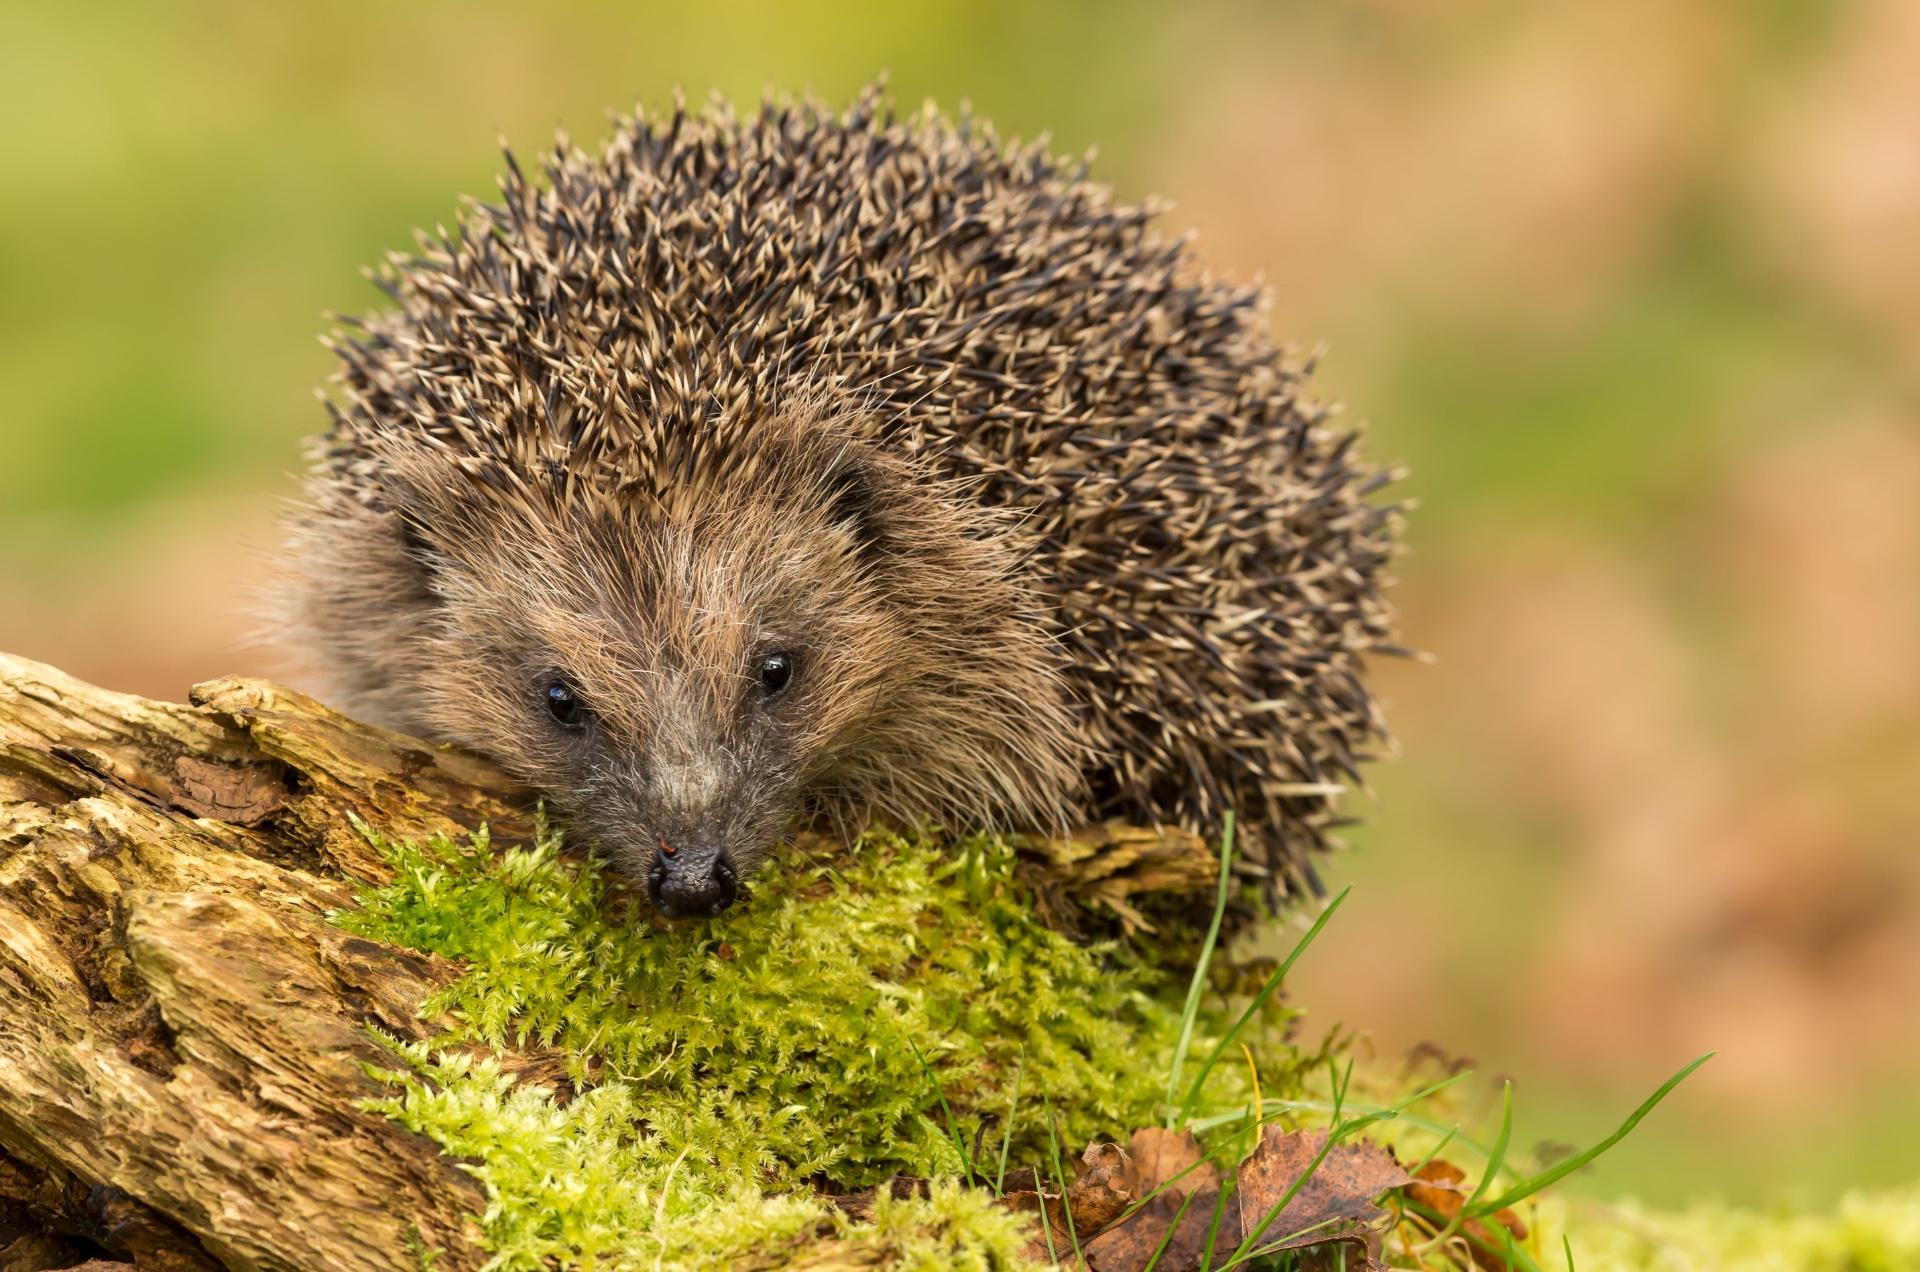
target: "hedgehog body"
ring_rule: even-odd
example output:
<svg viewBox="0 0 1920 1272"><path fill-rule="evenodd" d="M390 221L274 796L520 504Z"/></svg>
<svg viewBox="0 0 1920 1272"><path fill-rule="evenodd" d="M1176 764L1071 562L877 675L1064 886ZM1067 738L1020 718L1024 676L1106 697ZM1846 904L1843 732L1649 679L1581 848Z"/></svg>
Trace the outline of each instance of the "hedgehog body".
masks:
<svg viewBox="0 0 1920 1272"><path fill-rule="evenodd" d="M839 815L1051 832L1108 816L1214 832L1236 810L1246 864L1278 890L1317 889L1309 856L1383 724L1361 681L1363 655L1392 647L1384 587L1396 514L1367 499L1378 479L1307 391L1306 371L1268 340L1259 291L1209 279L1151 225L1153 209L1121 206L1081 172L932 111L896 122L872 91L844 115L777 103L742 121L723 108L623 119L598 157L560 144L537 185L510 161L500 203L479 205L381 276L395 306L336 337L341 391L288 544L285 631L348 710L490 753L552 796L670 914L715 912L796 817Z"/></svg>

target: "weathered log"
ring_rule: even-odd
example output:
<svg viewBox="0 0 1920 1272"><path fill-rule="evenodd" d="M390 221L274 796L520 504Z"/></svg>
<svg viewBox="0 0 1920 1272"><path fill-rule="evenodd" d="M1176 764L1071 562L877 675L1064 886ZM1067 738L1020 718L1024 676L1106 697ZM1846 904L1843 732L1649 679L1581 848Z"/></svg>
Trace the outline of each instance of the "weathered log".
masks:
<svg viewBox="0 0 1920 1272"><path fill-rule="evenodd" d="M456 1272L484 1263L473 1216L485 1206L479 1185L433 1144L356 1105L381 1091L365 1064L392 1065L366 1027L415 1040L437 1031L420 1005L460 972L452 962L349 935L324 918L353 901L353 883L389 877L355 821L399 839L466 833L486 823L501 843L531 836L533 796L479 757L354 722L291 690L238 678L197 686L190 705L162 703L93 688L42 665L0 654L0 1272L38 1272L99 1259L165 1272L225 1269L414 1269L434 1250L433 1267ZM1190 836L1105 827L1033 846L1046 886L1061 899L1104 902L1127 914L1127 897L1168 880L1206 883L1215 856ZM874 1250L823 1234L791 1250L757 1252L750 1266L866 1267Z"/></svg>
<svg viewBox="0 0 1920 1272"><path fill-rule="evenodd" d="M356 817L397 836L468 831L487 821L503 837L528 834L527 793L480 759L351 722L286 689L237 679L200 686L190 707L104 692L39 665L0 655L0 1207L69 1253L109 1253L143 1269L417 1269L421 1248L443 1251L436 1267L477 1267L472 1215L483 1205L477 1184L433 1145L354 1105L379 1091L361 1064L384 1059L366 1024L402 1037L422 1037L419 1004L458 972L450 963L346 935L323 918L353 898L344 878L380 879L385 868L351 824Z"/></svg>

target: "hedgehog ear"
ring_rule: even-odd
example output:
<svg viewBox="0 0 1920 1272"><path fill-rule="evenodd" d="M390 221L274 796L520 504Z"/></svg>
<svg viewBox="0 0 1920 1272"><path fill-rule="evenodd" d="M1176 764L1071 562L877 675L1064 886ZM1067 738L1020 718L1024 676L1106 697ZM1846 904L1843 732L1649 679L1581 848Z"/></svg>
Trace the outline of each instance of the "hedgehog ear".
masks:
<svg viewBox="0 0 1920 1272"><path fill-rule="evenodd" d="M878 555L884 542L880 502L879 477L870 464L856 457L843 457L826 475L823 484L828 506L828 522L844 526L853 534L862 556Z"/></svg>
<svg viewBox="0 0 1920 1272"><path fill-rule="evenodd" d="M419 520L407 510L401 509L392 514L395 531L403 552L419 573L420 581L425 589L430 590L446 563L446 558L433 543Z"/></svg>

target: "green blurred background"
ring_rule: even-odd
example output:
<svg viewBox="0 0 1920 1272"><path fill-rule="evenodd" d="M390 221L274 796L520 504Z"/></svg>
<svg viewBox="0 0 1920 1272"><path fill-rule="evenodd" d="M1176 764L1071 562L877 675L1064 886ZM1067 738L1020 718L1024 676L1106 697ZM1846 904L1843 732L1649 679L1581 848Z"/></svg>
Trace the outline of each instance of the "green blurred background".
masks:
<svg viewBox="0 0 1920 1272"><path fill-rule="evenodd" d="M375 304L359 269L492 188L501 133L525 154L564 127L585 144L605 134L605 109L717 89L749 105L767 84L843 100L884 68L903 104L970 101L1007 131L1100 150L1098 169L1127 197L1166 193L1216 269L1270 281L1279 336L1327 349L1323 377L1419 500L1399 589L1408 639L1438 660L1378 669L1401 742L1332 877L1360 885L1296 988L1317 1022L1360 1026L1385 1057L1427 1040L1517 1080L1521 1143L1590 1139L1682 1061L1713 1046L1723 1054L1578 1187L1602 1195L1825 1199L1845 1186L1920 1178L1920 385L1920 6L1909 0L1321 0L1317 3L466 3L96 3L8 0L0 20L0 645L110 685L178 698L192 681L238 670L295 674L234 638L302 436L320 427L321 313Z"/></svg>

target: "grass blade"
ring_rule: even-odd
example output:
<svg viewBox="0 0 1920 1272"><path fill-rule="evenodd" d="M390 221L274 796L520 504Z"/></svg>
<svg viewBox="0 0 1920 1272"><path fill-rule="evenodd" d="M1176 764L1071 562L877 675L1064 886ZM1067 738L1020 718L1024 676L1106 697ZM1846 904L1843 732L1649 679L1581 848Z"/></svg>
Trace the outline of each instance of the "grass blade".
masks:
<svg viewBox="0 0 1920 1272"><path fill-rule="evenodd" d="M1130 1219L1188 1175L1209 1162L1228 1145L1224 1142L1207 1152L1183 1169L1163 1182L1146 1195L1133 1202L1114 1222L1116 1226Z"/></svg>
<svg viewBox="0 0 1920 1272"><path fill-rule="evenodd" d="M946 1133L967 1173L967 1183L972 1184L981 1177L966 1146L964 1137L958 1129L957 1124L942 1087L924 1056L910 1038L909 1043L930 1084L936 1092L946 1123Z"/></svg>
<svg viewBox="0 0 1920 1272"><path fill-rule="evenodd" d="M1171 1244L1185 1215L1196 1195L1196 1191L1189 1191L1184 1197L1173 1220L1145 1266L1142 1272L1154 1272L1163 1256Z"/></svg>
<svg viewBox="0 0 1920 1272"><path fill-rule="evenodd" d="M1378 1106L1355 1104L1349 1106L1366 1122L1399 1119L1425 1130L1451 1138L1457 1135L1458 1129L1416 1116L1405 1116L1406 1108L1472 1076L1472 1071L1462 1071L1427 1087L1391 1105ZM1267 1098L1259 1120L1265 1122L1268 1108L1276 1113L1290 1110L1331 1113L1336 1107L1328 1101ZM1248 1113L1243 1110L1188 1122L1189 1129L1198 1132L1215 1129L1245 1119ZM1485 1157L1490 1154L1490 1149L1464 1136L1459 1136L1460 1141Z"/></svg>
<svg viewBox="0 0 1920 1272"><path fill-rule="evenodd" d="M1453 1139L1458 1127L1449 1130L1446 1134L1420 1161L1417 1165L1407 1172L1412 1177L1418 1179L1421 1171L1441 1153Z"/></svg>
<svg viewBox="0 0 1920 1272"><path fill-rule="evenodd" d="M1050 1149L1059 1186L1062 1209L1076 1261L1076 1267L1082 1268L1086 1266L1080 1247L1068 1197L1068 1185L1061 1155L1058 1131L1050 1103L1050 1097L1043 1072L1042 1077L1043 1105L1048 1125ZM1044 1194L1042 1194L1042 1209L1044 1222Z"/></svg>
<svg viewBox="0 0 1920 1272"><path fill-rule="evenodd" d="M1182 1021L1168 1076L1165 1103L1173 1120L1168 1121L1168 1130L1177 1125L1174 1109L1182 1069L1205 986L1207 973L1217 942L1230 890L1235 824L1234 812L1228 811L1223 818L1223 835L1216 903L1200 957L1195 968L1184 1007Z"/></svg>
<svg viewBox="0 0 1920 1272"><path fill-rule="evenodd" d="M1528 1197L1590 1163L1629 1134L1643 1118L1682 1082L1716 1053L1708 1052L1692 1062L1669 1079L1633 1112L1614 1133L1591 1148L1563 1161L1546 1171L1522 1181L1500 1196L1477 1205L1470 1202L1461 1213L1477 1218L1500 1210Z"/></svg>
<svg viewBox="0 0 1920 1272"><path fill-rule="evenodd" d="M1221 1055L1252 1017L1265 1005L1297 960L1311 944L1351 892L1350 884L1335 897L1268 980L1246 1009L1208 1055L1170 1126L1175 1128L1186 1118L1199 1098L1202 1085Z"/></svg>
<svg viewBox="0 0 1920 1272"><path fill-rule="evenodd" d="M1504 1099L1502 1124L1489 1155L1484 1172L1474 1191L1435 1234L1420 1247L1421 1251L1440 1249L1459 1231L1466 1220L1477 1217L1474 1207L1484 1195L1504 1163L1504 1157L1510 1142L1512 1126L1511 1081L1503 1084ZM1471 1244L1475 1239L1470 1231L1467 1236Z"/></svg>
<svg viewBox="0 0 1920 1272"><path fill-rule="evenodd" d="M1305 1185L1309 1182L1335 1146L1375 1123L1396 1118L1401 1110L1462 1079L1466 1074L1457 1074L1415 1094L1392 1106L1356 1117L1337 1121L1328 1131L1325 1141L1313 1159L1251 1233L1247 1235L1219 1271L1236 1267L1266 1253L1258 1248L1260 1240L1274 1221ZM1344 1101L1345 1086L1335 1070L1336 1104ZM1328 1220L1301 1233L1290 1234L1290 1240L1334 1221Z"/></svg>
<svg viewBox="0 0 1920 1272"><path fill-rule="evenodd" d="M1316 1172L1340 1140L1330 1132L1325 1141L1305 1170L1293 1182L1278 1201L1233 1252L1223 1269L1231 1268L1254 1257L1261 1239L1269 1228Z"/></svg>
<svg viewBox="0 0 1920 1272"><path fill-rule="evenodd" d="M1025 1048L1022 1044L1013 1087L1012 1099L1004 1133L994 1190L996 1195L1004 1195L1004 1177L1006 1172L1009 1152L1019 1104L1024 1068L1024 1058Z"/></svg>
<svg viewBox="0 0 1920 1272"><path fill-rule="evenodd" d="M1231 1181L1223 1177L1215 1199L1214 1208L1200 1265L1201 1272L1210 1272L1215 1248L1225 1210L1229 1184L1238 1182Z"/></svg>
<svg viewBox="0 0 1920 1272"><path fill-rule="evenodd" d="M1480 1212L1476 1208L1504 1164L1504 1156L1510 1144L1512 1128L1512 1096L1511 1081L1503 1082L1503 1119L1500 1130L1496 1138L1481 1180L1473 1193L1462 1206L1460 1215L1478 1218ZM1489 1213L1500 1208L1496 1206L1484 1213Z"/></svg>
<svg viewBox="0 0 1920 1272"><path fill-rule="evenodd" d="M1059 1261L1054 1241L1051 1223L1046 1213L1044 1188L1037 1186L1044 1177L1044 1169L1035 1168L1036 1190L1040 1203L1040 1221L1048 1253L1048 1258L1051 1265L1057 1266ZM1065 1202L1063 1197L1063 1210L1065 1207Z"/></svg>
<svg viewBox="0 0 1920 1272"><path fill-rule="evenodd" d="M1488 1147L1445 1124L1417 1115L1402 1115L1401 1121L1437 1135L1444 1135L1454 1129L1460 1143L1483 1157L1487 1155ZM1325 1113L1331 1110L1330 1102L1319 1100L1298 1100L1269 1097L1265 1102L1269 1109L1277 1111L1295 1111ZM1208 1118L1191 1120L1185 1125L1197 1134L1245 1119L1247 1115L1244 1109L1233 1113L1217 1115ZM1384 1106L1354 1104L1353 1108L1362 1111L1380 1111Z"/></svg>

